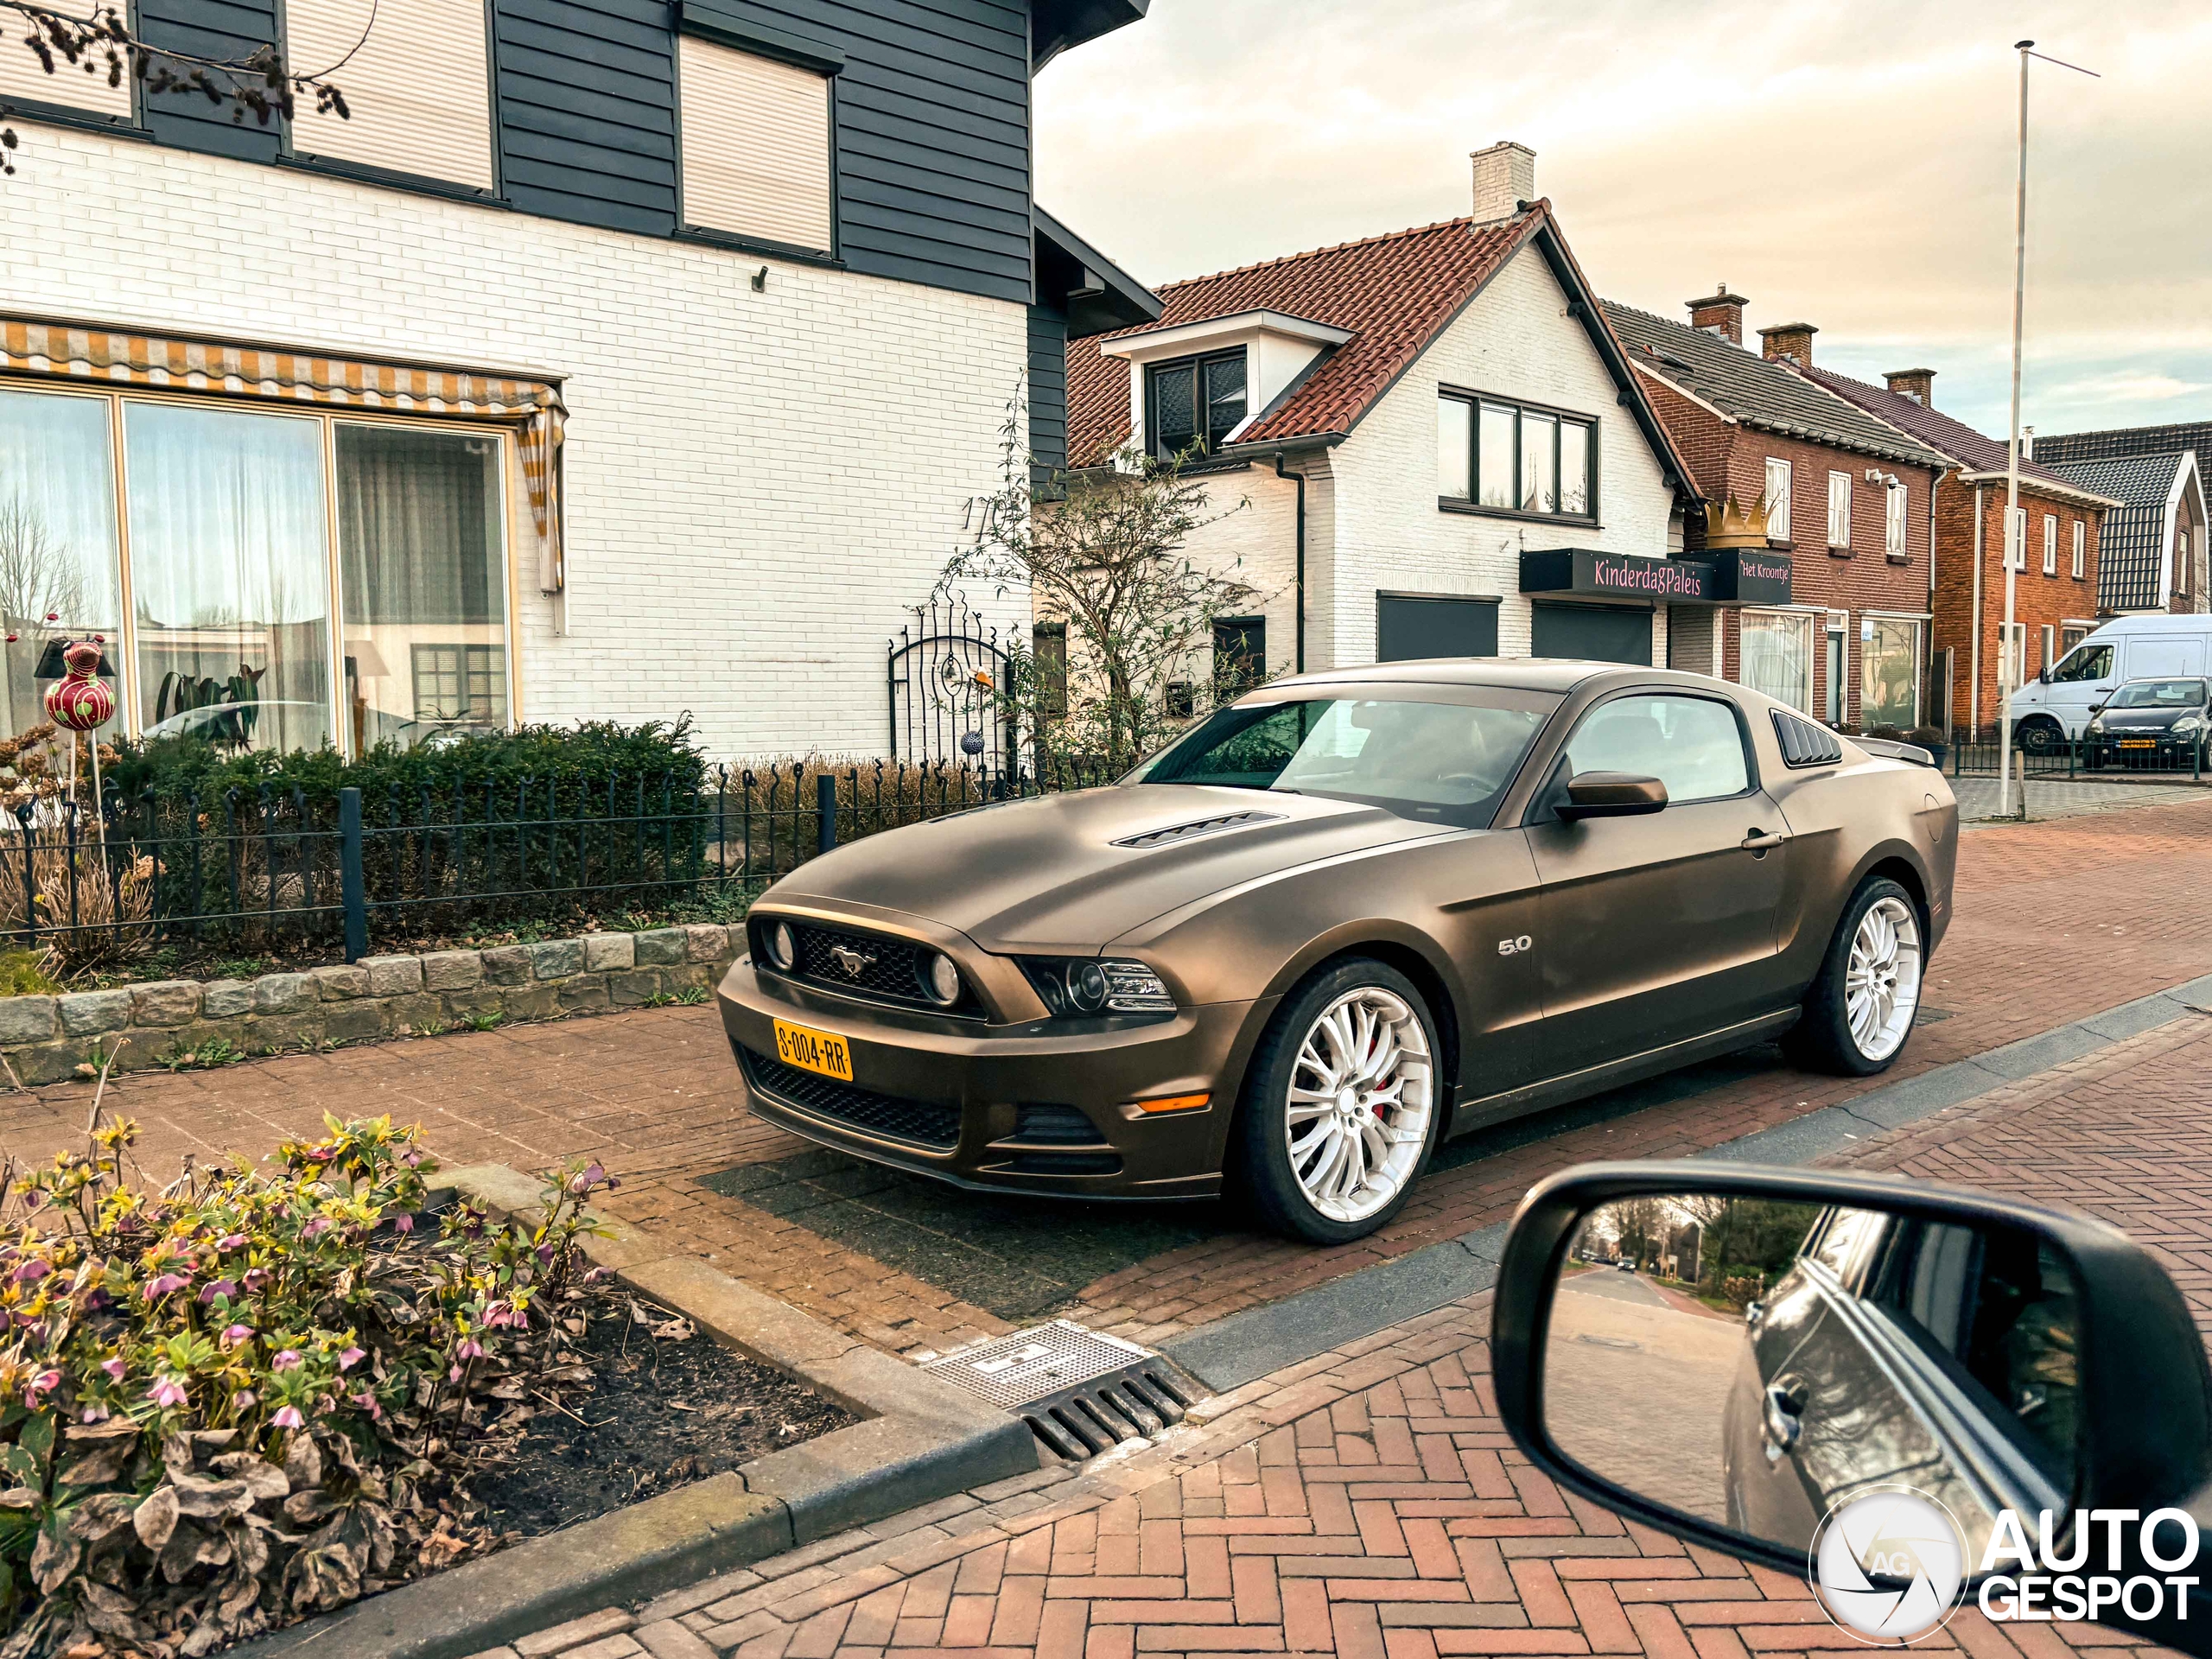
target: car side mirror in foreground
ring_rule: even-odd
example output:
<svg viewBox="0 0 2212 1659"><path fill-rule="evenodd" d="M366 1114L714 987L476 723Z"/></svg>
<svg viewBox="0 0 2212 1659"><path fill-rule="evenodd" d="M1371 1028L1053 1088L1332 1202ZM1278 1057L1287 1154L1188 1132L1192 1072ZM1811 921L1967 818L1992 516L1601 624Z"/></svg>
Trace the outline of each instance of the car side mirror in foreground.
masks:
<svg viewBox="0 0 2212 1659"><path fill-rule="evenodd" d="M1684 1161L1583 1165L1543 1182L1522 1203L1503 1251L1491 1345L1500 1416L1529 1459L1562 1486L1638 1522L1808 1580L1834 1622L1861 1641L1893 1643L1930 1632L1967 1601L1995 1620L2095 1620L2212 1656L2212 1558L2199 1566L2200 1523L2212 1524L2212 1370L2182 1294L2146 1253L2103 1224L1998 1198L1891 1178ZM1643 1274L1604 1271L1625 1259L1647 1264Z"/></svg>
<svg viewBox="0 0 2212 1659"><path fill-rule="evenodd" d="M1566 785L1567 799L1555 808L1557 817L1567 823L1598 817L1637 816L1659 812L1668 804L1666 785L1657 778L1618 772L1590 771L1574 774Z"/></svg>

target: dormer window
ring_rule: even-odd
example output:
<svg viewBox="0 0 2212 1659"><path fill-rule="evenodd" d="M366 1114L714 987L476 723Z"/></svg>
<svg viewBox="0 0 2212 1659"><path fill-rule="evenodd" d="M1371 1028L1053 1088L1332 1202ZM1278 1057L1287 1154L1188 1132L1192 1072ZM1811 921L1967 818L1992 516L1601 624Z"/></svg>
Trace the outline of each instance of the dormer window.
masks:
<svg viewBox="0 0 2212 1659"><path fill-rule="evenodd" d="M1151 455L1164 461L1195 450L1209 455L1217 453L1232 432L1245 421L1249 406L1246 349L1239 348L1152 364L1146 367L1147 416L1145 425Z"/></svg>

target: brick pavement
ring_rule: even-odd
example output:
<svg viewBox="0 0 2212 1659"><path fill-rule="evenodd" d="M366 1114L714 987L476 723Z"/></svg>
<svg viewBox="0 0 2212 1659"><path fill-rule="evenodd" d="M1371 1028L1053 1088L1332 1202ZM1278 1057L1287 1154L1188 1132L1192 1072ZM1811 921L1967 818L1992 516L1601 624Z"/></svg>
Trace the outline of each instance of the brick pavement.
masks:
<svg viewBox="0 0 2212 1659"><path fill-rule="evenodd" d="M1557 1490L1523 1460L1497 1423L1488 1376L1487 1292L1296 1365L1202 1406L1189 1426L1135 1456L1004 1482L575 1626L517 1645L528 1653L654 1654L657 1659L884 1659L900 1651L991 1659L1135 1659L1154 1655L1333 1654L1343 1659L1445 1659L1453 1655L1643 1656L1644 1659L1779 1659L1862 1645L1828 1623L1800 1579L1747 1566L1626 1522ZM2183 1278L2202 1330L2212 1328L2212 1017L2190 1016L1863 1144L1834 1162L1972 1184L2071 1205L2130 1228ZM1917 1648L1983 1659L2063 1659L2093 1647L2164 1651L2097 1626L1994 1625L1970 1607Z"/></svg>
<svg viewBox="0 0 2212 1659"><path fill-rule="evenodd" d="M753 1120L737 1104L731 1061L711 1008L664 1008L283 1058L212 1072L136 1074L116 1087L117 1106L145 1125L144 1160L157 1170L184 1152L257 1151L318 1125L323 1110L420 1121L448 1162L506 1161L528 1169L588 1151L629 1179L612 1209L648 1230L681 1232L690 1249L861 1338L901 1353L955 1344L1048 1310L1152 1341L1504 1217L1526 1186L1548 1171L1589 1157L1670 1155L1710 1146L1864 1091L1868 1083L1798 1074L1761 1052L1698 1069L1695 1096L1652 1105L1649 1084L1453 1143L1393 1225L1359 1244L1320 1251L1245 1232L1222 1205L1139 1211L976 1198L912 1179L861 1170ZM1885 1083L2021 1038L2212 970L2212 802L1985 830L1961 842L1955 925L1929 979L1927 1002L1949 1017L1924 1026ZM66 1085L0 1099L0 1148L35 1158L79 1140L88 1090ZM742 1197L701 1186L698 1177L728 1170L760 1178ZM1027 1299L996 1300L988 1288L1019 1268Z"/></svg>

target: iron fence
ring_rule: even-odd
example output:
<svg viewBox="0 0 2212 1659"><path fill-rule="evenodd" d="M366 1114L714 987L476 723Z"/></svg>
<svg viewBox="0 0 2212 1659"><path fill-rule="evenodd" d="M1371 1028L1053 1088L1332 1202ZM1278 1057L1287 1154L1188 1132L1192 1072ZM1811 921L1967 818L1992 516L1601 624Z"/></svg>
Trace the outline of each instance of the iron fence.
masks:
<svg viewBox="0 0 2212 1659"><path fill-rule="evenodd" d="M93 965L164 943L232 951L342 943L348 962L367 954L373 942L583 914L645 913L715 899L743 906L774 880L844 842L1003 801L1110 783L1122 768L1104 760L1052 760L1018 768L936 761L888 760L828 768L801 763L709 770L695 782L667 776L589 785L540 780L409 794L347 788L321 800L296 789L124 798L111 791L97 814L87 801L42 800L0 814L0 938L28 947L54 946L68 966Z"/></svg>
<svg viewBox="0 0 2212 1659"><path fill-rule="evenodd" d="M2107 734L2098 738L2048 738L2033 747L2016 742L2011 747L2014 777L2079 779L2084 778L2114 779L2149 776L2202 783L2205 774L2206 743L2202 735L2177 742ZM1998 776L2000 767L2000 744L1994 736L1953 741L1945 760L1953 776Z"/></svg>

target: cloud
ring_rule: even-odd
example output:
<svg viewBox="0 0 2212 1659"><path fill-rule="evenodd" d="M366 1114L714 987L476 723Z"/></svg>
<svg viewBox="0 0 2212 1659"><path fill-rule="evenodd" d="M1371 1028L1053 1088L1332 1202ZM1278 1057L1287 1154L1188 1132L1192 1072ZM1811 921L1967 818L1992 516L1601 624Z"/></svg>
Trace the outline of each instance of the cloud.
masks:
<svg viewBox="0 0 2212 1659"><path fill-rule="evenodd" d="M1065 56L1037 85L1039 197L1148 281L1166 280L1457 215L1466 209L1468 152L1507 136L1538 149L1538 188L1554 200L1582 264L1606 295L1668 315L1719 281L1751 296L1751 326L1802 318L1819 323L1824 361L1901 353L1970 382L2005 374L2011 329L2018 35L2033 32L2046 49L2102 71L2097 81L2040 63L2034 68L2028 323L2031 364L2113 376L2107 416L2155 404L2164 419L2203 382L2156 359L2212 352L2212 170L2202 166L2202 88L2212 74L2212 10L2178 0L2056 0L2031 9L1962 0L1938 8L1902 0L1592 0L1535 8L1495 0L1154 0L1150 19Z"/></svg>

